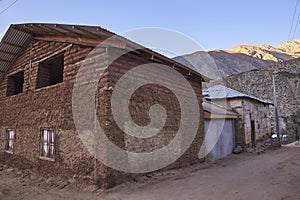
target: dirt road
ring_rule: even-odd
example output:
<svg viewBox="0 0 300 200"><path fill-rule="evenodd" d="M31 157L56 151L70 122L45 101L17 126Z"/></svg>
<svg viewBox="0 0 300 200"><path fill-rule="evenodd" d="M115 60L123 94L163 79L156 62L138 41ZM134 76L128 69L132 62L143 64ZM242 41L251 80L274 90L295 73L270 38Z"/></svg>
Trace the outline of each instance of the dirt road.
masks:
<svg viewBox="0 0 300 200"><path fill-rule="evenodd" d="M69 185L59 184L50 185L42 182L39 178L32 176L25 176L21 173L10 169L3 169L0 173L0 199L3 200L41 200L39 199L48 200L88 199L93 200L99 199L112 200L166 200L170 199L175 200L198 200L202 199L207 200L223 199L234 200L248 199L279 200L300 200L300 143L298 142L292 145L283 147L279 150L269 151L260 155L246 153L238 155L232 155L215 163L206 163L175 171L171 171L160 174L154 174L150 177L144 177L134 182L124 184L116 187L109 191L104 193L99 190L94 193L80 191ZM93 188L86 188L89 190Z"/></svg>

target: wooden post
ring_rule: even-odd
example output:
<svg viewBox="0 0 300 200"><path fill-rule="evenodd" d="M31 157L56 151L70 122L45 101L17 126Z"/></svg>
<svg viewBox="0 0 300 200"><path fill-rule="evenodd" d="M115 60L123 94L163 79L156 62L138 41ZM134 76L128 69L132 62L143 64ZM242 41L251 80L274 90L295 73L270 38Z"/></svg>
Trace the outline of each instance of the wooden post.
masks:
<svg viewBox="0 0 300 200"><path fill-rule="evenodd" d="M297 123L296 136L296 140L299 140L300 138L300 125L298 124Z"/></svg>
<svg viewBox="0 0 300 200"><path fill-rule="evenodd" d="M276 88L275 81L275 77L274 75L272 76L273 80L273 87L274 101L275 113L276 129L277 134L278 142L279 147L281 147L281 140L279 130L280 130L279 125L279 117L278 108L276 96Z"/></svg>

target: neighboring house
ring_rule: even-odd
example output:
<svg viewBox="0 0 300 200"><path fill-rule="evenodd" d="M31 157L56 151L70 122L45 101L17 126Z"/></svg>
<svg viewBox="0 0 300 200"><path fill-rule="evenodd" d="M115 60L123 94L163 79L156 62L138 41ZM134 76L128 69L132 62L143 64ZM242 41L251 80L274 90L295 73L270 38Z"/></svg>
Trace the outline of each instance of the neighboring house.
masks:
<svg viewBox="0 0 300 200"><path fill-rule="evenodd" d="M271 135L270 114L269 106L272 103L257 98L249 95L247 95L221 85L216 85L204 90L203 93L206 97L206 99L213 101L215 103L228 106L234 109L239 115L236 121L236 144L245 147L255 147L257 141L262 140L267 137Z"/></svg>
<svg viewBox="0 0 300 200"><path fill-rule="evenodd" d="M72 108L72 95L75 78L80 66L84 65L86 56L100 43L115 34L99 27L55 24L17 24L9 27L0 44L0 108L1 112L0 121L0 154L7 164L23 168L32 168L48 177L73 178L77 180L96 184L102 187L109 187L132 178L135 174L122 173L105 166L91 155L84 146L77 133L73 119ZM167 65L176 70L187 79L195 91L200 106L202 101L201 75L189 68L149 49L143 48L126 53L107 67L107 61L113 51L122 52L131 47L140 46L123 38L122 42L116 41L97 49L97 56L104 62L99 64L106 69L99 81L96 93L97 117L100 125L109 139L121 148L139 153L160 148L173 139L178 129L180 118L180 106L174 94L166 88L151 84L137 90L130 102L130 116L142 127L149 123L149 108L153 105L158 103L164 107L168 115L165 125L160 133L149 141L127 136L115 123L110 105L113 88L121 77L128 71L136 66L146 63L159 63ZM200 107L200 123L196 138L188 150L173 164L166 169L185 166L198 162L198 152L203 139L203 111ZM178 81L165 78L171 84L177 85ZM140 75L135 81L139 81L146 77ZM87 95L83 92L82 96Z"/></svg>
<svg viewBox="0 0 300 200"><path fill-rule="evenodd" d="M225 157L230 154L231 154L235 147L235 121L238 117L238 113L232 109L209 101L204 100L202 104L204 112L204 132L205 136L210 135L215 138L216 138L217 142L210 153L208 154L207 159L212 160L216 160ZM219 135L219 137L216 136Z"/></svg>

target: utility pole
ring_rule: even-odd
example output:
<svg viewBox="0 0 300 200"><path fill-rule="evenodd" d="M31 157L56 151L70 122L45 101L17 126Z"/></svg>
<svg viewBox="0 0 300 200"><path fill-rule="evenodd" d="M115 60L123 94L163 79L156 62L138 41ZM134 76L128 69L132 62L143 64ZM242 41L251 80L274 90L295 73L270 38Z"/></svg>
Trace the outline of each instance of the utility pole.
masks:
<svg viewBox="0 0 300 200"><path fill-rule="evenodd" d="M279 130L280 130L279 125L279 117L278 108L276 96L276 88L275 81L275 77L274 75L272 76L273 80L273 88L274 100L275 114L276 130L277 134L278 142L279 147L281 147L281 140Z"/></svg>

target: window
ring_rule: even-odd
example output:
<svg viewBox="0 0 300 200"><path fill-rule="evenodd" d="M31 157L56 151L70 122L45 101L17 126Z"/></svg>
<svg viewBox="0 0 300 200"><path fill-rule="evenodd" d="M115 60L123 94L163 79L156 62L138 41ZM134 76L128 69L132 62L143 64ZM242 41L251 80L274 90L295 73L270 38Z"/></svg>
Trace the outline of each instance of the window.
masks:
<svg viewBox="0 0 300 200"><path fill-rule="evenodd" d="M7 96L10 96L18 94L23 92L24 76L24 71L20 71L22 72L19 72L10 76L8 76L7 81Z"/></svg>
<svg viewBox="0 0 300 200"><path fill-rule="evenodd" d="M55 133L53 129L49 129L50 128L46 129L42 129L41 134L41 157L47 158L54 159L55 151Z"/></svg>
<svg viewBox="0 0 300 200"><path fill-rule="evenodd" d="M6 132L6 141L5 150L9 152L13 153L14 145L15 135L15 131L11 129L7 129Z"/></svg>
<svg viewBox="0 0 300 200"><path fill-rule="evenodd" d="M63 82L63 76L64 62L64 58L63 54L61 55L60 55L45 61L39 64L38 69L37 79L36 88L40 88L48 86L57 84L61 82Z"/></svg>

